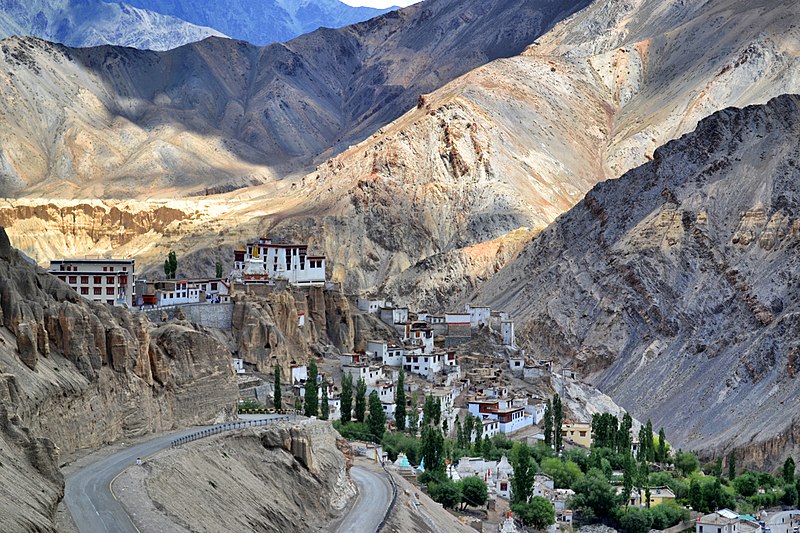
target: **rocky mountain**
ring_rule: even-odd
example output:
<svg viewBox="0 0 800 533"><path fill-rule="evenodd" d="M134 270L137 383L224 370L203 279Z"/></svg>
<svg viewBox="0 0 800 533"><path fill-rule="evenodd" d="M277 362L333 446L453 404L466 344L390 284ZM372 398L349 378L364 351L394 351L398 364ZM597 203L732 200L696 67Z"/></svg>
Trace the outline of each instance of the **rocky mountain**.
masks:
<svg viewBox="0 0 800 533"><path fill-rule="evenodd" d="M177 110L157 119L150 98L165 102L174 95L128 100L153 127L142 130L121 112L110 113L95 99L97 119L77 119L66 100L42 115L57 116L65 106L70 127L31 134L28 117L45 103L27 101L27 92L15 95L24 111L10 124L22 124L23 131L6 135L3 145L10 177L20 168L29 181L14 178L13 187L33 197L0 204L0 216L22 248L41 261L59 255L114 252L137 255L141 267L158 269L169 249L178 250L189 275L213 272L213 260L229 261L231 248L256 235L267 233L305 240L330 259L332 279L344 282L346 291L380 290L411 304L441 309L459 300L505 265L535 233L578 202L592 186L647 161L656 147L693 129L699 120L718 109L763 102L782 93L800 91L799 32L792 1L757 4L740 0L692 2L642 0L623 2L605 0L593 3L560 23L519 55L490 62L419 98L414 89L389 102L386 84L371 99L382 112L408 97L413 109L303 177L268 181L293 165L279 167L281 149L271 152L269 169L254 163L267 149L260 140L258 153L244 143L199 136L197 120L185 118L192 128L171 127ZM402 79L399 65L421 60L398 36L434 35L433 22L477 29L488 16L500 22L514 13L508 3L493 5L489 15L474 17L476 5L461 13L432 11L446 5L429 1L338 32L316 32L327 35L375 30L371 40L409 52L407 59L389 51L394 80ZM108 196L158 194L216 190L266 181L263 185L200 200L100 202L52 200L52 196ZM286 108L286 121L309 137L274 136L298 152L324 150L325 140L303 149L312 132L331 131L308 104L302 116ZM63 134L70 154L47 166L43 164L63 148L44 149ZM245 131L256 138L271 139L260 126L263 115L253 115ZM470 36L443 36L441 46L454 54ZM205 84L194 77L195 100L217 109L218 102L198 88ZM198 45L206 58L217 50L214 42ZM174 101L180 114L192 105L182 96ZM15 69L9 83L19 85L24 71ZM90 124L101 124L104 135L93 135ZM307 36L285 45L293 49L313 36ZM133 60L124 56L108 64L130 64ZM73 176L69 184L47 176ZM36 50L33 64L48 63ZM364 124L383 123L372 115ZM232 73L223 85L235 85Z"/></svg>
<svg viewBox="0 0 800 533"><path fill-rule="evenodd" d="M76 47L86 47L104 45L128 46L141 49L166 50L213 36L225 36L211 27L198 26L175 17L150 10L137 8L124 3L107 3L100 0L1 0L0 5L0 39L12 36L31 36Z"/></svg>
<svg viewBox="0 0 800 533"><path fill-rule="evenodd" d="M800 97L785 95L758 106L725 109L700 122L696 130L656 150L651 162L594 187L579 204L562 216L527 245L520 255L481 288L474 299L505 309L519 321L518 339L535 355L574 361L590 380L641 421L651 417L656 427L664 425L673 445L716 453L734 450L746 461L770 467L798 448L797 369L800 344L797 337L800 315L798 285L800 234Z"/></svg>
<svg viewBox="0 0 800 533"><path fill-rule="evenodd" d="M258 45L287 41L321 27L336 28L353 24L373 18L396 8L376 9L365 7L353 7L337 0L223 0L215 2L209 2L201 0L130 0L128 4L147 10L172 16L198 25L213 27L233 38L246 41Z"/></svg>
<svg viewBox="0 0 800 533"><path fill-rule="evenodd" d="M63 497L63 478L58 469L59 463L70 460L79 450L91 450L123 438L130 438L186 425L207 423L232 415L239 393L231 366L231 352L214 338L186 323L174 322L156 328L141 315L130 315L129 311L88 303L61 281L28 263L11 245L5 232L0 227L0 467L5 482L0 486L0 529L4 531L51 531L57 502Z"/></svg>
<svg viewBox="0 0 800 533"><path fill-rule="evenodd" d="M259 48L246 43L214 38L161 53L122 48L69 49L32 39L10 39L0 46L4 59L0 67L3 101L8 103L0 112L7 123L14 125L1 135L0 184L6 195L122 198L202 194L266 182L308 165L324 152L337 153L414 106L420 92L427 92L477 66L501 56L514 55L561 18L583 5L586 0L574 0L565 4L551 0L503 0L489 4L476 0L434 0L338 30L322 29L286 43Z"/></svg>

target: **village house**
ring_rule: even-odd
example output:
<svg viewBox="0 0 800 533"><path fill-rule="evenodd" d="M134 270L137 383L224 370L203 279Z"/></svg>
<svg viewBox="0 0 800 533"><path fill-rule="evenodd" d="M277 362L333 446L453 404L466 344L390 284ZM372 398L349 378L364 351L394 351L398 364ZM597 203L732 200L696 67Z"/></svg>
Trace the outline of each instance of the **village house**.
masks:
<svg viewBox="0 0 800 533"><path fill-rule="evenodd" d="M435 375L444 372L445 367L456 368L458 367L455 353L451 352L446 353L440 352L429 354L422 354L410 353L407 350L403 358L403 369L407 372L420 375L432 382Z"/></svg>
<svg viewBox="0 0 800 533"><path fill-rule="evenodd" d="M350 374L352 377L354 385L359 379L363 379L367 386L375 386L379 380L386 379L380 366L372 366L365 363L357 363L355 364L346 364L341 366L343 373Z"/></svg>
<svg viewBox="0 0 800 533"><path fill-rule="evenodd" d="M429 354L433 352L434 348L434 336L433 329L425 321L414 321L405 323L404 331L402 339L404 343L422 347L422 353Z"/></svg>
<svg viewBox="0 0 800 533"><path fill-rule="evenodd" d="M202 303L220 303L229 301L230 285L223 279L198 279L190 280L136 280L136 304L143 308L153 308Z"/></svg>
<svg viewBox="0 0 800 533"><path fill-rule="evenodd" d="M503 320L500 324L500 333L502 340L502 345L512 347L516 347L515 341L514 322L509 320Z"/></svg>
<svg viewBox="0 0 800 533"><path fill-rule="evenodd" d="M305 365L292 364L290 367L291 384L295 384L307 381L307 366Z"/></svg>
<svg viewBox="0 0 800 533"><path fill-rule="evenodd" d="M372 391L376 391L382 403L394 403L395 399L395 385L393 382L386 380L376 381L375 385L368 385L366 395L369 396Z"/></svg>
<svg viewBox="0 0 800 533"><path fill-rule="evenodd" d="M650 507L670 501L675 502L676 497L673 491L667 487L650 487L650 496L649 505ZM647 506L646 491L645 489L639 489L639 501L641 506Z"/></svg>
<svg viewBox="0 0 800 533"><path fill-rule="evenodd" d="M562 438L565 443L567 443L586 448L590 448L592 440L591 431L591 424L584 422L574 422L570 420L565 420L562 426Z"/></svg>
<svg viewBox="0 0 800 533"><path fill-rule="evenodd" d="M740 518L738 514L728 509L722 509L713 513L707 514L698 518L695 527L695 533L753 533L760 530L760 524L746 520Z"/></svg>
<svg viewBox="0 0 800 533"><path fill-rule="evenodd" d="M244 362L243 359L237 358L233 358L232 361L233 368L235 373L238 374L244 374L245 372Z"/></svg>
<svg viewBox="0 0 800 533"><path fill-rule="evenodd" d="M446 320L444 315L436 315L426 312L422 312L417 315L419 320L427 322L433 330L434 334L438 336L446 335L447 331L447 327Z"/></svg>
<svg viewBox="0 0 800 533"><path fill-rule="evenodd" d="M481 420L488 418L496 420L500 431L506 434L512 433L524 428L533 425L533 418L530 414L526 413L524 405L513 405L513 400L505 398L498 398L494 399L476 399L468 401L468 409L471 414Z"/></svg>
<svg viewBox="0 0 800 533"><path fill-rule="evenodd" d="M471 329L477 329L483 327L489 327L491 319L491 308L486 306L472 306L468 304L465 307L465 311L470 315L470 325Z"/></svg>
<svg viewBox="0 0 800 533"><path fill-rule="evenodd" d="M380 312L381 308L382 308L388 305L385 299L373 298L357 298L357 307L360 311L365 312L372 314L376 314Z"/></svg>
<svg viewBox="0 0 800 533"><path fill-rule="evenodd" d="M341 366L348 365L368 364L370 359L368 355L364 353L347 353L339 356L339 361Z"/></svg>
<svg viewBox="0 0 800 533"><path fill-rule="evenodd" d="M48 272L66 283L86 300L117 306L125 306L130 308L134 304L135 263L133 259L128 260L116 259L64 259L51 261Z"/></svg>
<svg viewBox="0 0 800 533"><path fill-rule="evenodd" d="M490 495L499 496L510 500L512 492L510 480L513 478L513 469L506 456L502 456L500 461L488 461L481 457L461 457L458 463L454 465L448 465L447 474L450 479L456 481L473 476L480 478L485 482L489 491Z"/></svg>
<svg viewBox="0 0 800 533"><path fill-rule="evenodd" d="M445 341L445 348L453 347L468 341L471 337L472 332L471 325L471 315L467 312L449 312L445 314L445 319L447 330Z"/></svg>
<svg viewBox="0 0 800 533"><path fill-rule="evenodd" d="M409 321L409 311L407 307L384 307L380 309L380 319L388 325L393 327L398 324L404 324Z"/></svg>
<svg viewBox="0 0 800 533"><path fill-rule="evenodd" d="M274 241L270 238L264 237L252 242L247 242L245 249L234 250L234 267L231 277L245 284L254 283L263 283L272 284L283 279L293 286L324 286L326 279L326 258L322 256L308 256L308 245L302 244L293 244L282 242Z"/></svg>

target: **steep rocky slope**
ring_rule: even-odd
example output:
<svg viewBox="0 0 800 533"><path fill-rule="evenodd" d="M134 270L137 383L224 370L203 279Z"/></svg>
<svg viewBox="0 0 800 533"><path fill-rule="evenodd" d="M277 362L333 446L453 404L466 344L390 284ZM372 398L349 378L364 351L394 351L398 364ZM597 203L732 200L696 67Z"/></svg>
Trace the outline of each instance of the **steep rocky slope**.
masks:
<svg viewBox="0 0 800 533"><path fill-rule="evenodd" d="M744 459L770 466L787 454L800 452L797 430L797 367L800 294L798 288L800 233L800 97L783 95L764 105L722 110L699 124L697 130L655 151L653 161L593 188L579 204L545 230L511 263L481 288L474 299L508 310L518 321L518 338L532 354L575 361L594 383L639 419L652 418L655 426L664 426L676 446L713 451L739 449Z"/></svg>
<svg viewBox="0 0 800 533"><path fill-rule="evenodd" d="M261 429L253 429L195 442L176 450L167 450L148 460L145 471L131 472L117 482L125 488L123 503L129 505L132 490L147 495L152 501L152 507L143 513L143 507L137 499L134 509L141 529L177 531L324 531L327 524L342 513L357 491L348 475L352 457L349 444L341 438L328 422L305 421L297 423L283 423Z"/></svg>
<svg viewBox="0 0 800 533"><path fill-rule="evenodd" d="M213 27L234 38L260 45L289 40L322 27L336 28L364 21L386 12L392 9L376 9L365 7L353 7L337 0L222 0L214 2L199 0L131 0L129 4L144 9L173 16L203 26Z"/></svg>
<svg viewBox="0 0 800 533"><path fill-rule="evenodd" d="M175 17L151 10L137 8L121 3L108 3L98 0L5 0L0 5L0 39L12 36L31 36L76 47L84 47L108 44L155 50L165 50L201 40L210 36L224 36L220 32L209 27L197 26Z"/></svg>
<svg viewBox="0 0 800 533"><path fill-rule="evenodd" d="M54 507L63 494L63 482L56 461L67 460L78 450L97 448L109 442L184 425L207 423L232 414L239 394L231 367L230 352L216 340L186 324L175 323L155 328L140 315L130 315L127 311L88 303L60 281L27 263L11 246L5 233L0 227L0 436L3 479L16 481L0 485L0 530L51 530ZM23 507L4 507L18 504Z"/></svg>
<svg viewBox="0 0 800 533"><path fill-rule="evenodd" d="M287 43L258 47L241 42L215 38L160 53L113 47L70 49L29 38L7 40L0 45L3 60L0 64L0 115L9 126L0 133L0 190L7 196L150 198L218 192L261 183L308 166L322 154L338 153L412 107L420 93L430 91L475 67L499 57L514 55L555 23L585 4L587 0L500 0L490 3L477 0L433 0L337 30L321 29Z"/></svg>

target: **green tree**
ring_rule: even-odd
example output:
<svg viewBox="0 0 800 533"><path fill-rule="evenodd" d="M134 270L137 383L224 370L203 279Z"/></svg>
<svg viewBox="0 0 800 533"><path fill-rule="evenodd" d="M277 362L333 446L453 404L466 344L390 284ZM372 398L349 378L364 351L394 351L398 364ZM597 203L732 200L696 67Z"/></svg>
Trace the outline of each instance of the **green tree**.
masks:
<svg viewBox="0 0 800 533"><path fill-rule="evenodd" d="M341 403L341 419L342 423L346 423L350 422L352 414L352 375L348 373L344 373L342 380L342 388L340 397Z"/></svg>
<svg viewBox="0 0 800 533"><path fill-rule="evenodd" d="M689 503L693 510L701 512L705 512L704 498L702 488L700 482L696 479L692 479L690 483L689 494Z"/></svg>
<svg viewBox="0 0 800 533"><path fill-rule="evenodd" d="M308 417L317 416L319 407L318 390L318 385L317 381L318 375L318 370L316 362L312 359L308 366L307 377L305 385L305 402L304 415Z"/></svg>
<svg viewBox="0 0 800 533"><path fill-rule="evenodd" d="M649 509L641 509L643 508L632 507L625 511L620 518L620 524L623 530L627 533L648 533L653 523L653 518Z"/></svg>
<svg viewBox="0 0 800 533"><path fill-rule="evenodd" d="M785 460L783 467L783 475L784 483L788 485L794 483L795 477L795 471L796 467L795 462L791 456Z"/></svg>
<svg viewBox="0 0 800 533"><path fill-rule="evenodd" d="M408 431L411 435L416 436L418 429L419 418L419 414L417 408L417 396L415 391L411 396L411 401L409 406L409 410L407 414L407 423Z"/></svg>
<svg viewBox="0 0 800 533"><path fill-rule="evenodd" d="M728 479L733 480L736 476L736 461L735 452L731 451L728 455Z"/></svg>
<svg viewBox="0 0 800 533"><path fill-rule="evenodd" d="M632 437L631 433L632 429L632 416L627 412L625 412L623 419L616 436L616 450L618 454L629 454L631 450L631 445Z"/></svg>
<svg viewBox="0 0 800 533"><path fill-rule="evenodd" d="M280 367L276 365L274 369L274 405L275 409L280 410L282 409L281 388L281 380Z"/></svg>
<svg viewBox="0 0 800 533"><path fill-rule="evenodd" d="M553 479L556 488L569 488L583 475L579 466L575 463L571 461L563 461L558 458L544 458L541 463L541 467L542 471Z"/></svg>
<svg viewBox="0 0 800 533"><path fill-rule="evenodd" d="M540 496L534 496L530 502L520 502L512 504L511 508L515 515L527 526L532 527L538 530L543 530L547 528L555 522L555 510L553 505L546 499Z"/></svg>
<svg viewBox="0 0 800 533"><path fill-rule="evenodd" d="M222 278L223 276L223 266L221 262L217 261L215 264L215 277L218 278Z"/></svg>
<svg viewBox="0 0 800 533"><path fill-rule="evenodd" d="M373 390L369 396L369 414L367 419L367 423L370 433L376 442L380 442L382 440L385 429L385 416L380 399L376 390Z"/></svg>
<svg viewBox="0 0 800 533"><path fill-rule="evenodd" d="M601 470L593 468L588 471L586 475L578 479L572 487L576 494L573 500L573 509L579 510L584 518L590 522L594 519L599 520L604 520L611 516L611 512L616 506L617 497L614 490Z"/></svg>
<svg viewBox="0 0 800 533"><path fill-rule="evenodd" d="M666 462L667 458L667 446L664 428L662 426L659 431L658 440L658 446L656 450L656 461L660 463Z"/></svg>
<svg viewBox="0 0 800 533"><path fill-rule="evenodd" d="M737 493L745 497L753 496L758 490L758 479L755 474L748 472L733 479L733 485Z"/></svg>
<svg viewBox="0 0 800 533"><path fill-rule="evenodd" d="M320 399L319 413L319 418L322 420L329 420L329 414L330 408L328 399L327 394L323 393Z"/></svg>
<svg viewBox="0 0 800 533"><path fill-rule="evenodd" d="M511 480L513 503L526 503L530 498L533 492L535 470L531 461L531 454L530 447L524 443L518 443L514 445L514 453L512 453L512 465L514 474Z"/></svg>
<svg viewBox="0 0 800 533"><path fill-rule="evenodd" d="M558 394L555 394L553 398L553 424L554 438L553 436L554 449L557 455L562 449L562 436L563 414L562 402Z"/></svg>
<svg viewBox="0 0 800 533"><path fill-rule="evenodd" d="M460 487L462 498L462 502L465 507L467 506L480 507L486 504L488 497L488 491L486 483L480 478L476 476L468 476L461 480Z"/></svg>
<svg viewBox="0 0 800 533"><path fill-rule="evenodd" d="M647 447L648 443L646 425L641 425L639 432L639 445L637 453L637 460L640 462L647 462L648 451Z"/></svg>
<svg viewBox="0 0 800 533"><path fill-rule="evenodd" d="M655 453L656 453L654 445L653 428L652 423L650 419L648 419L645 428L646 432L647 444L647 453L646 457L649 462L655 462Z"/></svg>
<svg viewBox="0 0 800 533"><path fill-rule="evenodd" d="M546 403L544 415L544 441L546 445L552 447L553 443L553 420L552 403L549 398Z"/></svg>
<svg viewBox="0 0 800 533"><path fill-rule="evenodd" d="M366 404L366 393L367 387L364 379L360 377L356 385L355 402L355 420L359 422L365 422Z"/></svg>
<svg viewBox="0 0 800 533"><path fill-rule="evenodd" d="M674 463L676 468L682 473L684 477L688 477L691 474L699 469L700 464L696 455L691 452L678 452L675 456Z"/></svg>
<svg viewBox="0 0 800 533"><path fill-rule="evenodd" d="M398 430L403 431L406 429L406 399L404 387L404 372L402 368L399 371L397 386L395 417L396 426Z"/></svg>
<svg viewBox="0 0 800 533"><path fill-rule="evenodd" d="M635 460L628 454L624 465L623 476L623 495L625 498L625 506L627 509L630 499L630 495L633 489L635 481L638 475Z"/></svg>
<svg viewBox="0 0 800 533"><path fill-rule="evenodd" d="M795 483L785 484L783 492L781 495L781 503L790 507L795 508L798 502L798 492Z"/></svg>
<svg viewBox="0 0 800 533"><path fill-rule="evenodd" d="M167 279L175 279L177 270L177 259L175 251L170 251L166 260L164 264L164 271Z"/></svg>
<svg viewBox="0 0 800 533"><path fill-rule="evenodd" d="M669 501L655 506L650 509L653 520L652 529L665 530L684 521L689 519L689 512L680 505L673 501Z"/></svg>
<svg viewBox="0 0 800 533"><path fill-rule="evenodd" d="M462 497L459 484L448 480L438 483L431 483L428 488L432 499L447 508L455 509L461 501Z"/></svg>
<svg viewBox="0 0 800 533"><path fill-rule="evenodd" d="M422 428L422 438L421 453L424 459L426 470L430 472L439 472L444 473L445 469L444 460L444 439L438 426L433 426L429 425Z"/></svg>

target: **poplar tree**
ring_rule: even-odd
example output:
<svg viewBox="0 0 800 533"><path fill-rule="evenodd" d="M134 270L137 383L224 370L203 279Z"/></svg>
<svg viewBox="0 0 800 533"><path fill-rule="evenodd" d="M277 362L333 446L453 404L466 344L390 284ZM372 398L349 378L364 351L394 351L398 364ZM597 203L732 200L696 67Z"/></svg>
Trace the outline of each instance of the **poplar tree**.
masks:
<svg viewBox="0 0 800 533"><path fill-rule="evenodd" d="M553 435L554 449L557 455L562 449L562 436L563 414L562 403L558 394L555 394L553 398Z"/></svg>
<svg viewBox="0 0 800 533"><path fill-rule="evenodd" d="M274 369L274 408L277 410L281 410L282 408L281 387L280 368L276 365Z"/></svg>
<svg viewBox="0 0 800 533"><path fill-rule="evenodd" d="M553 443L553 419L552 404L550 399L548 399L545 407L544 418L544 441L547 446L552 447Z"/></svg>
<svg viewBox="0 0 800 533"><path fill-rule="evenodd" d="M533 491L534 478L535 472L531 459L530 447L523 443L519 443L518 453L512 455L512 464L514 475L511 480L512 492L512 504L517 503L527 503L531 496Z"/></svg>
<svg viewBox="0 0 800 533"><path fill-rule="evenodd" d="M320 413L319 417L323 420L329 420L329 414L330 408L328 399L327 394L323 393L323 394L320 400L320 407L319 409Z"/></svg>
<svg viewBox="0 0 800 533"><path fill-rule="evenodd" d="M355 418L357 422L365 422L366 404L366 384L363 378L359 378L356 386L355 405Z"/></svg>
<svg viewBox="0 0 800 533"><path fill-rule="evenodd" d="M728 476L729 480L733 481L736 476L736 461L735 452L731 451L728 456Z"/></svg>
<svg viewBox="0 0 800 533"><path fill-rule="evenodd" d="M372 436L376 443L382 440L385 429L385 415L377 391L373 390L369 396L369 414L367 418L367 425Z"/></svg>
<svg viewBox="0 0 800 533"><path fill-rule="evenodd" d="M667 458L667 446L664 428L662 426L659 431L659 435L658 437L659 441L656 456L656 460L661 463L666 462Z"/></svg>
<svg viewBox="0 0 800 533"><path fill-rule="evenodd" d="M651 462L655 461L655 450L653 434L653 428L652 423L650 419L648 419L646 425L646 434L648 442L647 453L647 460Z"/></svg>
<svg viewBox="0 0 800 533"><path fill-rule="evenodd" d="M318 415L319 404L318 395L318 383L317 385L318 370L316 362L313 359L308 366L307 379L305 385L305 407L304 412L305 416L309 417Z"/></svg>
<svg viewBox="0 0 800 533"><path fill-rule="evenodd" d="M396 426L399 431L404 431L406 428L406 399L404 387L404 371L400 369L398 378L397 387L395 418Z"/></svg>
<svg viewBox="0 0 800 533"><path fill-rule="evenodd" d="M352 387L352 375L348 373L345 373L342 379L342 388L340 397L341 403L341 422L344 424L350 422L352 414L352 396L353 392Z"/></svg>

